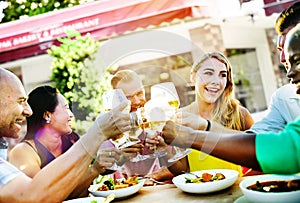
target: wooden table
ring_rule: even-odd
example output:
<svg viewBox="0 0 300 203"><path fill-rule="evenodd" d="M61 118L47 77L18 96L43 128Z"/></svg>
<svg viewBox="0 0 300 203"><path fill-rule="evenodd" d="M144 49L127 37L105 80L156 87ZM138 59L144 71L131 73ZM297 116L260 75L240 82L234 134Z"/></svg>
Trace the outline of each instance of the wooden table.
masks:
<svg viewBox="0 0 300 203"><path fill-rule="evenodd" d="M243 195L239 187L239 183L245 178L239 178L234 185L228 188L221 191L216 192L207 194L194 194L186 193L179 189L173 184L161 185L143 187L139 192L125 199L116 199L112 202L117 203L174 203L215 203L221 203L219 202L226 203L233 203L237 199Z"/></svg>

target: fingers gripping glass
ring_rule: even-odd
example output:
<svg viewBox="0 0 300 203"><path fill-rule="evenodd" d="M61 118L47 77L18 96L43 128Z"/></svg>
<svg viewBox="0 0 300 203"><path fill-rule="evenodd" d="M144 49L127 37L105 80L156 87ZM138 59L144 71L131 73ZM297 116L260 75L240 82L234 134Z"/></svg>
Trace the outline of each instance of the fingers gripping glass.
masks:
<svg viewBox="0 0 300 203"><path fill-rule="evenodd" d="M180 100L175 86L173 82L166 82L164 83L156 84L151 87L151 99L153 99L157 98L166 99L169 105L173 110L174 111L169 111L169 115L167 115L170 119L171 120L175 121L175 114L176 112L179 108L180 104ZM174 162L188 155L193 150L188 150L184 149L174 146L174 149L176 153L173 157L168 160L168 162Z"/></svg>
<svg viewBox="0 0 300 203"><path fill-rule="evenodd" d="M131 112L130 114L131 122L131 130L129 134L131 139L137 140L137 141L142 143L146 140L141 140L139 136L140 136L143 131L142 125L143 121L140 113L135 112ZM130 161L133 162L138 162L149 158L148 155L142 155L138 152L137 156L131 159ZM138 111L139 112L140 112L139 108Z"/></svg>
<svg viewBox="0 0 300 203"><path fill-rule="evenodd" d="M113 89L103 94L103 105L105 110L108 111L109 111L125 101L128 101L124 93L121 89ZM122 149L133 145L138 143L140 141L131 141L129 137L130 135L130 131L126 131L128 132L123 132L123 135L125 139L120 139L112 140L116 143L116 147L120 149ZM123 111L123 113L129 113L130 109L130 103Z"/></svg>
<svg viewBox="0 0 300 203"><path fill-rule="evenodd" d="M115 153L112 148L105 148L100 150L97 153L97 157L101 155L105 155L107 159L111 159L110 163L112 163L112 166L110 167L106 167L106 169L105 173L108 174L114 173L116 171L123 171L124 169L124 168L116 164L117 160L115 158Z"/></svg>

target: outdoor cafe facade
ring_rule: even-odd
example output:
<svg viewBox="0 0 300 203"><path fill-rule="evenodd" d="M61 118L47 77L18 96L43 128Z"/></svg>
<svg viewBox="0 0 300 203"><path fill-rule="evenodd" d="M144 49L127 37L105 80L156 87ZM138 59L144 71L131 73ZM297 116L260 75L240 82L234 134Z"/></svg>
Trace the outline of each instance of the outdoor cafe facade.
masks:
<svg viewBox="0 0 300 203"><path fill-rule="evenodd" d="M66 29L71 28L75 29L83 35L87 33L101 42L100 50L108 42L115 39L121 39L133 35L137 36L148 30L157 30L172 33L190 41L204 52L217 51L225 53L229 58L232 64L236 79L248 79L251 85L237 87L236 96L252 113L266 109L272 94L281 83L285 83L284 79L278 70L279 61L276 57L274 39L275 33L273 27L276 19L276 15L265 17L254 21L248 16L220 20L215 18L216 12L216 1L187 0L178 0L174 1L168 0L129 0L122 2L116 0L104 1L92 2L66 9L55 11L37 16L0 25L0 66L12 70L20 77L27 91L29 91L38 85L49 83L50 69L52 58L45 52L53 45L58 45L57 37L64 37ZM117 63L119 69L128 68L136 70L144 80L144 84L149 85L167 80L173 75L179 75L186 82L178 82L177 86L188 87L190 66L169 64L171 56L159 56L155 54L148 54L142 57L127 57ZM183 49L174 51L173 55L179 55L191 64L196 60L200 53L188 47L181 47ZM182 97L185 104L193 99L193 91L186 91ZM153 67L156 77L148 77L149 69L136 69L142 66ZM95 59L100 63L101 57L99 52Z"/></svg>

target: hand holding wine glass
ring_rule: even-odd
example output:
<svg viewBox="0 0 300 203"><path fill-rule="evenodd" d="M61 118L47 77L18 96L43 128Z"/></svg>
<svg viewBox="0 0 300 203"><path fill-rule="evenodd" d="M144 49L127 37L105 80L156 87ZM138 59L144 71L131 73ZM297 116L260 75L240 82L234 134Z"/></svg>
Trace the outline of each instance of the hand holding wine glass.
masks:
<svg viewBox="0 0 300 203"><path fill-rule="evenodd" d="M130 107L130 102L126 97L124 93L121 89L113 89L103 94L103 105L106 110L110 110L114 108L124 101L128 101L128 105L123 111L123 113L128 113L129 115ZM121 138L111 141L114 141L116 146L120 149L125 148L132 145L136 144L140 141L131 141L129 137L130 137L130 134L131 130L129 131L123 132L123 134L125 139L121 139ZM130 121L132 121L132 115L130 115Z"/></svg>
<svg viewBox="0 0 300 203"><path fill-rule="evenodd" d="M169 120L173 120L174 121L176 120L176 116L175 114L178 109L180 104L180 100L174 84L175 83L170 82L167 82L163 83L157 84L151 87L151 99L154 98L162 100L162 99L167 100L168 103L171 108L172 106L173 111L169 111ZM179 148L175 146L174 147L176 153L173 157L168 160L170 162L174 162L186 156L190 153L191 153L191 150L187 150Z"/></svg>
<svg viewBox="0 0 300 203"><path fill-rule="evenodd" d="M101 167L106 169L105 173L109 174L112 173L116 171L122 171L120 170L124 169L116 164L120 158L122 154L122 152L116 148L102 148L97 152L97 156L93 165L97 164L100 169Z"/></svg>
<svg viewBox="0 0 300 203"><path fill-rule="evenodd" d="M178 123L178 124L193 128L194 129L201 130L205 130L207 127L207 120L202 117L199 115L192 113L184 111L180 111L180 110L176 112L176 123Z"/></svg>
<svg viewBox="0 0 300 203"><path fill-rule="evenodd" d="M172 109L166 101L167 100L155 99L151 99L146 103L144 107L145 109L145 118L146 122L144 124L144 130L147 134L147 138L149 138L150 142L148 146L150 147L151 145L151 151L153 148L154 154L149 158L159 158L164 156L168 153L164 152L160 152L157 148L156 143L155 145L155 140L157 141L164 126L166 121L170 119L170 112L174 111ZM150 143L152 139L154 142Z"/></svg>

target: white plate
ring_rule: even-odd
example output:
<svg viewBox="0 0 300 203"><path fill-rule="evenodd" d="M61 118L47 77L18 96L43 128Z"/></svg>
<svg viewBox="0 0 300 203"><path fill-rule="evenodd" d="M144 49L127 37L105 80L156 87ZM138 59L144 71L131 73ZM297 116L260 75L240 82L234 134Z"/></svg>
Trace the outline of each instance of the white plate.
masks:
<svg viewBox="0 0 300 203"><path fill-rule="evenodd" d="M250 190L245 187L247 187L251 185L256 183L256 181L264 182L265 181L269 181L273 180L274 181L285 180L289 180L300 179L300 175L295 174L293 175L275 175L269 174L271 175L264 175L249 177L242 181L241 182L239 186L242 191L244 195L250 202L269 203L299 203L300 199L300 190L288 192L263 192Z"/></svg>
<svg viewBox="0 0 300 203"><path fill-rule="evenodd" d="M116 197L114 198L121 198L129 196L134 194L140 190L143 187L145 180L144 178L143 180L139 180L139 183L135 185L125 188L115 190L101 191L97 191L97 187L98 189L101 184L93 185L90 186L88 190L95 196L107 197L109 195L113 193Z"/></svg>
<svg viewBox="0 0 300 203"><path fill-rule="evenodd" d="M199 183L186 183L186 181L185 177L192 177L192 175L184 174L177 176L172 179L173 183L180 189L184 191L184 192L201 194L202 193L208 193L218 191L229 187L235 183L237 179L239 174L238 171L234 170L224 169L214 169L212 170L206 170L191 172L193 173L199 176L200 176L204 173L214 174L217 173L222 173L225 177L225 179L211 182Z"/></svg>
<svg viewBox="0 0 300 203"><path fill-rule="evenodd" d="M62 202L65 203L92 203L90 202L94 200L97 201L97 203L101 203L103 202L105 198L103 197L84 197L86 198L81 198L73 199L65 201Z"/></svg>

